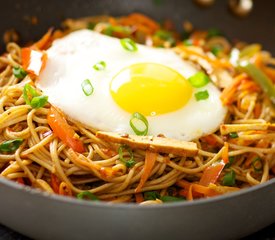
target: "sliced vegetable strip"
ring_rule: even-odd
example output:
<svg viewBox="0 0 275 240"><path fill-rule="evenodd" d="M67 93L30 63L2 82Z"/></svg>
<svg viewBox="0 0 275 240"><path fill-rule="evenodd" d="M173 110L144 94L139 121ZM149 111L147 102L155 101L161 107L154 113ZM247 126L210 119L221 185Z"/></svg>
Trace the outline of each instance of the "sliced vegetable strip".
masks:
<svg viewBox="0 0 275 240"><path fill-rule="evenodd" d="M154 152L146 151L145 160L145 162L143 170L143 174L142 174L140 182L135 191L136 193L140 192L145 183L149 177L156 161L157 157L158 154Z"/></svg>
<svg viewBox="0 0 275 240"><path fill-rule="evenodd" d="M48 122L54 133L58 137L67 145L73 149L75 151L81 153L85 151L83 143L81 141L73 129L67 122L65 118L62 113L58 111L55 107L52 106L48 114L47 118Z"/></svg>

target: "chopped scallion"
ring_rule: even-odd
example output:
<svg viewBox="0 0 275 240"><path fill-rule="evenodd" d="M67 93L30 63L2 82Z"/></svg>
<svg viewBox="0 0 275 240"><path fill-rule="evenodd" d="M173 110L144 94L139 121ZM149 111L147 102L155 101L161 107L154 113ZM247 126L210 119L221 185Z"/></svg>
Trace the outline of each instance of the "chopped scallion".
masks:
<svg viewBox="0 0 275 240"><path fill-rule="evenodd" d="M96 70L99 71L100 71L105 69L106 67L106 62L102 61L101 61L97 63L92 67Z"/></svg>
<svg viewBox="0 0 275 240"><path fill-rule="evenodd" d="M85 95L88 96L89 96L93 93L94 89L89 79L87 79L83 81L81 85L82 87L82 89Z"/></svg>
<svg viewBox="0 0 275 240"><path fill-rule="evenodd" d="M229 156L229 161L225 166L224 168L228 168L231 167L231 166L234 162L235 161L235 157L233 156Z"/></svg>
<svg viewBox="0 0 275 240"><path fill-rule="evenodd" d="M188 80L192 86L196 88L200 88L206 85L210 82L210 78L204 73L202 72L198 72L192 76L188 78Z"/></svg>
<svg viewBox="0 0 275 240"><path fill-rule="evenodd" d="M143 136L147 135L148 131L148 121L145 116L137 112L136 112L132 114L130 121L130 125L133 130L137 136Z"/></svg>
<svg viewBox="0 0 275 240"><path fill-rule="evenodd" d="M231 186L235 185L235 180L236 176L235 171L231 170L231 171L227 173L224 175L222 184L225 186Z"/></svg>
<svg viewBox="0 0 275 240"><path fill-rule="evenodd" d="M208 99L209 98L209 94L207 90L203 91L202 91L195 93L195 97L197 101L204 100Z"/></svg>
<svg viewBox="0 0 275 240"><path fill-rule="evenodd" d="M192 46L193 45L193 41L191 39L187 39L183 41L183 44L186 46Z"/></svg>
<svg viewBox="0 0 275 240"><path fill-rule="evenodd" d="M237 132L231 132L230 134L229 132L229 137L232 138L238 138L239 137Z"/></svg>
<svg viewBox="0 0 275 240"><path fill-rule="evenodd" d="M254 158L252 162L252 166L255 172L261 172L263 169L263 163L261 158L257 157L255 158Z"/></svg>
<svg viewBox="0 0 275 240"><path fill-rule="evenodd" d="M220 46L215 46L211 48L211 52L216 56L218 56L222 49Z"/></svg>
<svg viewBox="0 0 275 240"><path fill-rule="evenodd" d="M153 200L160 199L160 194L156 191L147 191L149 192L145 192L144 195L144 200L148 201L149 200Z"/></svg>
<svg viewBox="0 0 275 240"><path fill-rule="evenodd" d="M15 140L10 140L2 142L0 145L0 152L5 153L11 153L17 150L22 143L23 143L23 139L13 139Z"/></svg>
<svg viewBox="0 0 275 240"><path fill-rule="evenodd" d="M82 192L78 194L77 193L77 198L82 200L85 199L94 201L98 201L99 200L97 196L96 196L92 193L88 191L83 191L85 192Z"/></svg>
<svg viewBox="0 0 275 240"><path fill-rule="evenodd" d="M131 149L126 145L121 145L118 150L119 156L120 161L126 165L126 167L128 167L129 168L134 166L136 162L135 162L133 153ZM124 151L125 149L128 153L130 157L130 159L123 158L125 157L123 155Z"/></svg>
<svg viewBox="0 0 275 240"><path fill-rule="evenodd" d="M174 46L176 42L171 32L163 30L159 30L155 33L155 37L156 36L165 41L167 41L173 46Z"/></svg>
<svg viewBox="0 0 275 240"><path fill-rule="evenodd" d="M48 101L48 97L44 95L39 95L35 89L29 84L25 84L24 88L23 89L23 97L26 103L27 104L31 106L33 108L40 108L44 106Z"/></svg>
<svg viewBox="0 0 275 240"><path fill-rule="evenodd" d="M214 28L210 28L207 33L207 39L218 36L222 36L224 34L218 29Z"/></svg>
<svg viewBox="0 0 275 240"><path fill-rule="evenodd" d="M27 72L22 68L18 66L13 68L13 73L16 78L21 79L25 78L27 74Z"/></svg>
<svg viewBox="0 0 275 240"><path fill-rule="evenodd" d="M125 39L121 39L120 42L123 48L128 51L132 52L136 52L138 49L137 45L136 44L133 40L128 38L123 38Z"/></svg>
<svg viewBox="0 0 275 240"><path fill-rule="evenodd" d="M161 200L164 202L174 202L186 200L182 197L167 196L169 195L160 197L160 201Z"/></svg>

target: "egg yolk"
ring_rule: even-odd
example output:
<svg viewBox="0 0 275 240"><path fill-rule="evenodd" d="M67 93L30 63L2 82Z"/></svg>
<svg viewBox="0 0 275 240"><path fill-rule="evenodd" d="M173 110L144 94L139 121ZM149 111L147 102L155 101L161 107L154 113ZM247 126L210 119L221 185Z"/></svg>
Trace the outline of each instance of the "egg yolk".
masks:
<svg viewBox="0 0 275 240"><path fill-rule="evenodd" d="M146 116L153 116L167 113L175 111L187 104L192 95L192 88L188 81L180 74L176 71L164 65L153 63L139 63L127 67L121 70L112 80L110 84L110 91L113 99L121 108L130 113L138 112Z"/></svg>

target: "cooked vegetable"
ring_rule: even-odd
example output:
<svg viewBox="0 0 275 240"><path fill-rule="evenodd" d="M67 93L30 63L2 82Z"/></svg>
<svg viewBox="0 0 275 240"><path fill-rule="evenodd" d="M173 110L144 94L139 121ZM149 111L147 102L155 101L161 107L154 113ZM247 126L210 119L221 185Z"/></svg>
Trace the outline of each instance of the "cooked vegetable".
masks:
<svg viewBox="0 0 275 240"><path fill-rule="evenodd" d="M230 132L232 133L229 133L229 137L232 138L238 138L238 136L239 138L238 133L234 132Z"/></svg>
<svg viewBox="0 0 275 240"><path fill-rule="evenodd" d="M58 137L67 145L73 149L75 151L81 153L85 151L84 146L82 142L77 135L73 129L67 122L64 116L56 108L52 106L49 112L47 117L48 123L52 129L54 133Z"/></svg>
<svg viewBox="0 0 275 240"><path fill-rule="evenodd" d="M123 38L125 39L121 39L120 42L123 48L128 51L133 52L139 51L138 50L138 48L136 44L133 40L128 38Z"/></svg>
<svg viewBox="0 0 275 240"><path fill-rule="evenodd" d="M130 147L126 145L121 145L118 150L119 156L120 161L122 162L129 168L134 166L136 162L135 162L133 153ZM130 157L130 159L125 159L123 155L124 151L125 149L128 153Z"/></svg>
<svg viewBox="0 0 275 240"><path fill-rule="evenodd" d="M19 66L13 68L13 73L15 77L19 79L24 79L22 78L26 77L27 74L25 70Z"/></svg>
<svg viewBox="0 0 275 240"><path fill-rule="evenodd" d="M83 81L81 85L83 91L86 96L88 96L92 95L92 94L94 90L94 89L89 79L87 79Z"/></svg>
<svg viewBox="0 0 275 240"><path fill-rule="evenodd" d="M23 142L23 139L15 139L13 140L9 140L5 141L0 144L0 152L5 153L11 153L16 151L20 146Z"/></svg>
<svg viewBox="0 0 275 240"><path fill-rule="evenodd" d="M144 200L147 200L145 201L149 200L153 200L160 199L160 194L156 191L148 191L150 192L145 192L144 195Z"/></svg>
<svg viewBox="0 0 275 240"><path fill-rule="evenodd" d="M29 84L25 84L25 85L23 89L23 97L26 103L27 104L31 106L33 108L40 108L46 105L48 101L48 97L43 95L41 96L39 96L39 95L33 87Z"/></svg>
<svg viewBox="0 0 275 240"><path fill-rule="evenodd" d="M204 100L208 99L209 98L209 94L207 90L203 90L205 91L200 91L195 93L195 97L197 101Z"/></svg>
<svg viewBox="0 0 275 240"><path fill-rule="evenodd" d="M133 130L137 136L143 136L147 135L148 131L148 127L149 125L148 121L145 116L137 112L136 112L132 114L130 121L130 125Z"/></svg>
<svg viewBox="0 0 275 240"><path fill-rule="evenodd" d="M239 65L240 69L242 70L252 77L253 80L260 85L262 89L269 97L269 98L274 105L275 103L275 89L274 85L267 75L258 68L253 64L248 61L241 61Z"/></svg>
<svg viewBox="0 0 275 240"><path fill-rule="evenodd" d="M183 201L186 199L182 197L167 196L169 195L160 197L160 201L161 200L164 202L172 202Z"/></svg>
<svg viewBox="0 0 275 240"><path fill-rule="evenodd" d="M263 169L263 163L261 158L257 157L255 158L254 158L252 162L252 166L255 172L261 172Z"/></svg>
<svg viewBox="0 0 275 240"><path fill-rule="evenodd" d="M99 71L100 71L105 69L106 67L106 62L102 61L101 61L97 63L92 67L96 70Z"/></svg>
<svg viewBox="0 0 275 240"><path fill-rule="evenodd" d="M92 193L88 191L83 191L85 192L82 192L78 194L77 193L77 198L82 200L86 199L87 200L97 201L99 200L97 196L96 196Z"/></svg>
<svg viewBox="0 0 275 240"><path fill-rule="evenodd" d="M188 80L192 86L196 88L200 88L206 85L210 82L210 78L205 74L202 72L197 72L197 73L189 78L188 79Z"/></svg>
<svg viewBox="0 0 275 240"><path fill-rule="evenodd" d="M223 178L222 184L225 186L234 186L235 184L235 180L236 174L234 170L231 170L231 171L225 174Z"/></svg>
<svg viewBox="0 0 275 240"><path fill-rule="evenodd" d="M225 165L226 164L222 161L215 163L205 169L199 183L204 186L207 186L211 183L216 183Z"/></svg>

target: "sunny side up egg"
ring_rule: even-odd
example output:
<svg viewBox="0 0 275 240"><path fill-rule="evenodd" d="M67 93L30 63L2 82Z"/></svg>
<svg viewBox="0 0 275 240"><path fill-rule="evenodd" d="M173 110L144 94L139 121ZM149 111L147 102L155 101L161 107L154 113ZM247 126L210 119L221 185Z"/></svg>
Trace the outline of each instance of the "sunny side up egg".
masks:
<svg viewBox="0 0 275 240"><path fill-rule="evenodd" d="M148 135L154 135L163 134L167 137L188 141L198 138L203 135L213 133L223 121L226 111L220 100L220 91L210 82L198 91L207 91L209 96L206 100L197 101L195 95L198 89L192 87L187 79L198 72L190 63L183 60L171 50L167 49L153 48L137 44L137 51L133 52L125 50L121 44L120 39L109 37L90 30L79 30L68 35L61 39L54 41L52 47L47 50L48 58L47 65L39 77L37 85L49 98L49 102L63 111L68 117L98 130L132 134L134 133L129 123L131 116L134 112L140 113L147 118L149 126ZM89 80L93 88L92 94L88 96L83 93L83 81ZM92 67L101 61L106 64L105 68L98 71Z"/></svg>

